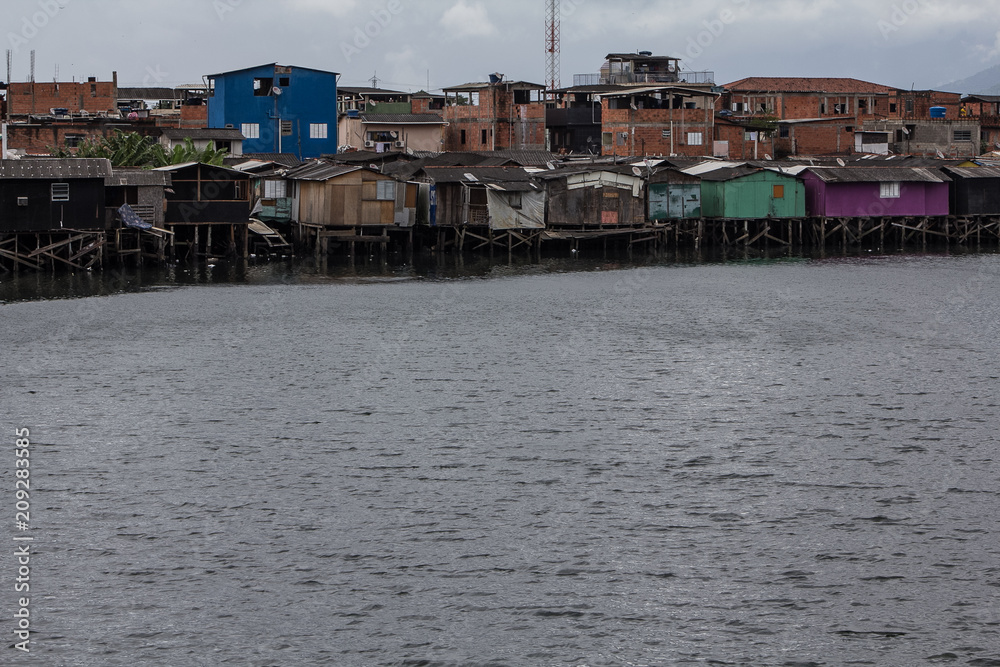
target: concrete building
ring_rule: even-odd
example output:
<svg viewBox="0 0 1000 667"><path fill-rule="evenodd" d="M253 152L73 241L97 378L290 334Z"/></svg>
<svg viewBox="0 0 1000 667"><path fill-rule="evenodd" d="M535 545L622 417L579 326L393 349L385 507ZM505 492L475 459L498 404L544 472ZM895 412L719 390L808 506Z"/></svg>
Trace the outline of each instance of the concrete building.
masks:
<svg viewBox="0 0 1000 667"><path fill-rule="evenodd" d="M288 152L296 154L300 159L336 153L338 145L337 134L337 73L301 67L273 64L209 75L210 93L208 100L208 126L217 129L226 128L239 130L245 138L243 148L247 152Z"/></svg>

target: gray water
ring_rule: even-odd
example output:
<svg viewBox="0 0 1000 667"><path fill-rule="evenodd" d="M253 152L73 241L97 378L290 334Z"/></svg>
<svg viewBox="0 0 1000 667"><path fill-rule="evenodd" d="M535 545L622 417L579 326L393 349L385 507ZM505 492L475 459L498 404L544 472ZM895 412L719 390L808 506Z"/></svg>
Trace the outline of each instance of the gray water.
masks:
<svg viewBox="0 0 1000 667"><path fill-rule="evenodd" d="M38 300L1 305L5 470L13 471L13 428L32 432L32 654L12 650L14 565L10 547L2 549L4 664L55 665L979 665L1000 665L1000 557L997 453L1000 255L970 255L593 268L597 270L493 269L474 277L299 278L268 284L169 286L86 298Z"/></svg>

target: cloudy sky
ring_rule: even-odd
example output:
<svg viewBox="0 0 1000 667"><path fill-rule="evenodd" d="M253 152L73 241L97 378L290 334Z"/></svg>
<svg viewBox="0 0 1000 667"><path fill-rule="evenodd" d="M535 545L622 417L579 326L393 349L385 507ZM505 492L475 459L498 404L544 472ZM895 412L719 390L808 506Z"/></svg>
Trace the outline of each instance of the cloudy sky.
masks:
<svg viewBox="0 0 1000 667"><path fill-rule="evenodd" d="M512 79L545 82L545 0L3 0L5 45L12 53L12 81L26 81L30 70L30 50L36 50L36 80L53 80L57 66L60 80L92 76L106 81L117 70L120 85L181 85L200 81L202 75L273 62L341 72L341 85L364 85L377 74L381 87L413 91L484 80L490 72L502 72ZM597 72L606 53L645 50L683 58L688 70L714 70L719 84L750 76L846 76L907 88L934 88L1000 63L1000 0L562 0L562 84L571 85L574 74Z"/></svg>

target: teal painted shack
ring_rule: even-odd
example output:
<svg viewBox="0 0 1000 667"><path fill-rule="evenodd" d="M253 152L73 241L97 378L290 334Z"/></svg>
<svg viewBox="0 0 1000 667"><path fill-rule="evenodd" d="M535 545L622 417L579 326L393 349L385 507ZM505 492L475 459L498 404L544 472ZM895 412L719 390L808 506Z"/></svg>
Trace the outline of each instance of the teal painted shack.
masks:
<svg viewBox="0 0 1000 667"><path fill-rule="evenodd" d="M661 221L670 219L693 218L702 218L702 203L701 178L673 168L657 169L649 178L648 195L648 216L650 221Z"/></svg>
<svg viewBox="0 0 1000 667"><path fill-rule="evenodd" d="M792 175L771 170L742 166L722 168L701 174L702 216L708 218L745 219L781 218L801 218L806 216L806 193L803 181Z"/></svg>

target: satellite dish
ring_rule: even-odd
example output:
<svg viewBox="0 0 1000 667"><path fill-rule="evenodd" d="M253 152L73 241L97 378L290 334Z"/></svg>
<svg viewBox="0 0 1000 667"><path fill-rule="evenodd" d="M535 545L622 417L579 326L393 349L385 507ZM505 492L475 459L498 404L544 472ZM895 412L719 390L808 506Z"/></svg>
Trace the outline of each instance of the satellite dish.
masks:
<svg viewBox="0 0 1000 667"><path fill-rule="evenodd" d="M274 86L276 87L272 87L272 94L276 96L280 96L283 92L283 91L280 87Z"/></svg>
<svg viewBox="0 0 1000 667"><path fill-rule="evenodd" d="M634 166L632 169L633 174L638 177L642 177L642 171L638 166Z"/></svg>
<svg viewBox="0 0 1000 667"><path fill-rule="evenodd" d="M550 161L546 163L546 166L548 170L555 170L556 168L552 161Z"/></svg>
<svg viewBox="0 0 1000 667"><path fill-rule="evenodd" d="M765 154L765 158L767 161L771 161L772 160L772 156L768 154Z"/></svg>
<svg viewBox="0 0 1000 667"><path fill-rule="evenodd" d="M945 155L944 154L941 150L937 150L936 153L938 158L941 159L945 159Z"/></svg>
<svg viewBox="0 0 1000 667"><path fill-rule="evenodd" d="M379 169L377 165L373 163L369 165L369 168L376 171Z"/></svg>
<svg viewBox="0 0 1000 667"><path fill-rule="evenodd" d="M837 162L839 166L844 167L846 166L846 164L844 160L840 158L837 158Z"/></svg>

